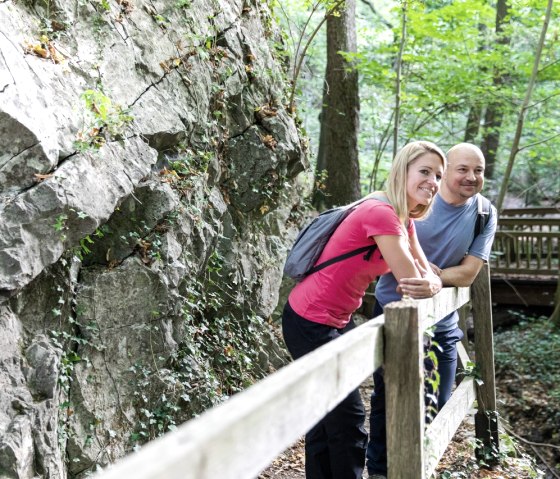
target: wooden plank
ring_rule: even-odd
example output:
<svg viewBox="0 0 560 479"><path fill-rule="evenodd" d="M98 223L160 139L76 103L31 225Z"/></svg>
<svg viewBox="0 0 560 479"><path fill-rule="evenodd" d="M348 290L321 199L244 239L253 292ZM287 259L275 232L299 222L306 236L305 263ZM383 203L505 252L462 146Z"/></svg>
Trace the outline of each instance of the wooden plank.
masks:
<svg viewBox="0 0 560 479"><path fill-rule="evenodd" d="M458 366L461 370L465 370L470 359L468 354L462 342L458 342L457 345Z"/></svg>
<svg viewBox="0 0 560 479"><path fill-rule="evenodd" d="M430 477L439 462L447 447L464 418L472 407L476 397L474 382L472 376L464 379L454 392L449 400L426 429L424 446L425 464L425 477Z"/></svg>
<svg viewBox="0 0 560 479"><path fill-rule="evenodd" d="M500 217L498 221L498 227L509 226L548 226L549 228L556 227L560 227L560 218L525 218L527 217L519 218L504 218Z"/></svg>
<svg viewBox="0 0 560 479"><path fill-rule="evenodd" d="M526 230L497 230L495 235L496 237L519 238L523 238L527 237L534 238L558 238L558 231L550 232L546 232Z"/></svg>
<svg viewBox="0 0 560 479"><path fill-rule="evenodd" d="M404 300L399 302L391 303L384 308L385 324L386 357L385 362L385 394L386 400L388 479L423 479L424 464L423 453L424 425L423 345L418 313L418 302L413 300Z"/></svg>
<svg viewBox="0 0 560 479"><path fill-rule="evenodd" d="M99 479L120 479L125 478L146 479L247 479L256 477L274 458L294 442L330 411L353 389L381 365L383 350L382 326L384 320L381 316L362 325L285 367L217 407L182 425L176 430L143 446L139 452L131 454L99 475Z"/></svg>
<svg viewBox="0 0 560 479"><path fill-rule="evenodd" d="M462 340L462 344L465 351L468 351L469 346L468 339L468 326L467 321L470 310L470 302L461 307L458 311L459 317L459 326L462 331L464 335Z"/></svg>
<svg viewBox="0 0 560 479"><path fill-rule="evenodd" d="M521 274L530 275L547 276L556 277L558 274L558 267L556 266L550 269L536 268L524 268L506 267L494 266L492 270L494 274L516 274L523 275Z"/></svg>
<svg viewBox="0 0 560 479"><path fill-rule="evenodd" d="M551 215L560 215L560 209L555 207L524 207L522 208L512 208L504 209L500 212L500 216L509 216L520 215L518 216L527 215L536 215L540 216Z"/></svg>
<svg viewBox="0 0 560 479"><path fill-rule="evenodd" d="M476 363L483 383L477 387L477 395L478 411L475 417L475 423L476 437L482 441L482 448L477 449L477 454L479 458L483 455L483 448L487 451L494 450L498 452L499 448L495 384L494 356L493 337L492 306L490 288L490 277L489 266L485 264L473 283L472 288L472 300L475 342L475 351Z"/></svg>
<svg viewBox="0 0 560 479"><path fill-rule="evenodd" d="M421 320L420 327L423 333L429 327L435 324L449 314L458 309L469 301L470 297L470 290L466 287L457 288L453 287L445 287L437 295L431 298L420 300L416 300L418 304L418 315Z"/></svg>

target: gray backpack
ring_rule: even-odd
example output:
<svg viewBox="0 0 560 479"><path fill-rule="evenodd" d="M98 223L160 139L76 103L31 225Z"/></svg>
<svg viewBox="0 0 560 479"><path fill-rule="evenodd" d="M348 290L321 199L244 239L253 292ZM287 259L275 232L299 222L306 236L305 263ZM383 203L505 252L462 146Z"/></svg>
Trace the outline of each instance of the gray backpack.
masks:
<svg viewBox="0 0 560 479"><path fill-rule="evenodd" d="M299 234L291 250L288 254L284 268L285 275L299 282L309 275L314 273L342 260L364 253L364 259L368 262L378 245L364 246L332 258L319 264L315 265L326 244L338 226L359 204L370 199L374 199L387 202L386 198L376 195L368 195L368 196L348 205L338 207L327 210L312 220Z"/></svg>

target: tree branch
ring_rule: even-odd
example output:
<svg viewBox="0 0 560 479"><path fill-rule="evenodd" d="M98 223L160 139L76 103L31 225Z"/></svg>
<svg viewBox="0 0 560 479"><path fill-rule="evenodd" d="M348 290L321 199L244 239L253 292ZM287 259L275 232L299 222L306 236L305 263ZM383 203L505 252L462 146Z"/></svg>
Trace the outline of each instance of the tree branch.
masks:
<svg viewBox="0 0 560 479"><path fill-rule="evenodd" d="M297 62L297 63L292 80L292 87L288 109L290 113L294 113L294 106L296 87L297 82L307 50L316 35L328 18L339 6L343 4L345 0L338 0L326 13L322 20L319 23L310 36L304 47L302 52Z"/></svg>
<svg viewBox="0 0 560 479"><path fill-rule="evenodd" d="M560 62L560 58L559 60L554 61L546 65L538 71L539 75L541 73L548 68Z"/></svg>
<svg viewBox="0 0 560 479"><path fill-rule="evenodd" d="M536 82L539 64L551 15L553 0L548 0L545 16L541 33L535 54L534 62L532 72L527 89L523 105L519 113L517 123L516 130L510 154L499 193L496 206L499 212L501 211L504 201L515 158L519 150L519 144L523 128L526 110L529 104L534 86Z"/></svg>
<svg viewBox="0 0 560 479"><path fill-rule="evenodd" d="M527 149L542 143L544 143L550 140L559 136L560 136L560 133L558 133L554 135L543 140L538 141L518 148L517 151L519 152L525 149Z"/></svg>
<svg viewBox="0 0 560 479"><path fill-rule="evenodd" d="M502 425L506 431L517 439L521 441L526 444L535 446L544 447L549 447L553 448L558 449L560 450L560 446L555 445L546 443L539 443L530 441L515 433L511 428L507 426L502 422Z"/></svg>
<svg viewBox="0 0 560 479"><path fill-rule="evenodd" d="M373 3L371 0L361 0L365 5L369 7L373 14L378 17L381 22L389 29L393 29L393 25L388 21L378 12Z"/></svg>
<svg viewBox="0 0 560 479"><path fill-rule="evenodd" d="M543 103L556 96L560 95L560 92L551 95L528 106L527 105L527 109L533 108L535 106L539 104Z"/></svg>

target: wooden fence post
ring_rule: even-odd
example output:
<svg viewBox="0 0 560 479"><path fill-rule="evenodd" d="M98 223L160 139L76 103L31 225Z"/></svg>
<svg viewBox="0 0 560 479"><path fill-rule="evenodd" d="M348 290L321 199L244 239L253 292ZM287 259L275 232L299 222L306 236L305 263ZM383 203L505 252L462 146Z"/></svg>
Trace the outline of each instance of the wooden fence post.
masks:
<svg viewBox="0 0 560 479"><path fill-rule="evenodd" d="M462 343L466 351L469 352L468 331L468 316L470 312L470 304L468 303L458 309L459 321L459 328L463 331L464 335L463 340L462 338Z"/></svg>
<svg viewBox="0 0 560 479"><path fill-rule="evenodd" d="M497 463L497 455L499 451L498 420L496 404L494 358L492 308L490 286L490 275L489 266L485 264L473 283L471 290L472 296L472 309L475 339L475 357L478 370L483 383L477 387L477 398L478 408L475 418L475 428L476 436L481 442L481 446L477 448L476 453L478 459L483 461L490 465Z"/></svg>
<svg viewBox="0 0 560 479"><path fill-rule="evenodd" d="M411 300L403 300L397 303L391 303L384 308L385 324L385 388L387 428L388 479L424 479L424 390L423 367L423 333L419 325L418 306Z"/></svg>

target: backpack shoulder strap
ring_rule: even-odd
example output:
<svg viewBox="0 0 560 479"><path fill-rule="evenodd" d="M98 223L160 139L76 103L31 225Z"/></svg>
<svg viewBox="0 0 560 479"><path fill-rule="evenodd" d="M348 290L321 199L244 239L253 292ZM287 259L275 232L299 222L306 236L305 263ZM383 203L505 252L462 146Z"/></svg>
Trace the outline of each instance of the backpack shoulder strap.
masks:
<svg viewBox="0 0 560 479"><path fill-rule="evenodd" d="M331 265L362 253L366 253L363 258L365 261L369 261L371 257L377 248L376 244L372 245L364 246L332 258L321 263L311 268L304 276L307 276L323 269ZM375 199L387 203L389 203L386 197L380 193L373 193L362 198L347 206L345 209L352 210L362 203L370 199Z"/></svg>
<svg viewBox="0 0 560 479"><path fill-rule="evenodd" d="M477 197L478 212L475 227L475 238L482 233L489 219L491 208L491 204L489 200L480 194L478 194Z"/></svg>

